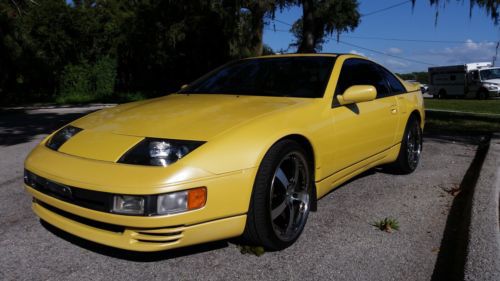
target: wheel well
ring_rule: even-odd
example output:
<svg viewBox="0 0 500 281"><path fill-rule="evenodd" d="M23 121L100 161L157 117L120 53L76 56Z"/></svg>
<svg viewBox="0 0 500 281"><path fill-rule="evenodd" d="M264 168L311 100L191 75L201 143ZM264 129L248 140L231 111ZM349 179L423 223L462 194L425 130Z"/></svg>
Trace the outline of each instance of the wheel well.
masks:
<svg viewBox="0 0 500 281"><path fill-rule="evenodd" d="M414 110L410 115L408 119L409 121L412 117L417 119L418 121L419 119L420 124L423 124L423 121L420 112L418 110Z"/></svg>
<svg viewBox="0 0 500 281"><path fill-rule="evenodd" d="M306 152L310 158L312 171L311 170L313 177L315 174L315 156L313 148L310 142L307 138L302 135L297 134L293 134L283 137L281 140L287 139L292 140L298 143ZM311 203L311 211L317 211L317 193L315 184L315 180L313 178L313 185L314 191L313 193L314 197Z"/></svg>
<svg viewBox="0 0 500 281"><path fill-rule="evenodd" d="M477 95L478 95L482 93L483 93L487 96L488 96L488 92L489 93L487 89L483 87L482 87L477 91Z"/></svg>

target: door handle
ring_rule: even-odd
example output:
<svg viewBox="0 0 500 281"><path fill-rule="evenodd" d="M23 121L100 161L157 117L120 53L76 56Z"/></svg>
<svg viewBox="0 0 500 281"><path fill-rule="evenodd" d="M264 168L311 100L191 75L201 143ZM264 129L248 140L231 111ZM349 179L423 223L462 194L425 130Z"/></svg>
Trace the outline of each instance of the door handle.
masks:
<svg viewBox="0 0 500 281"><path fill-rule="evenodd" d="M391 114L397 114L398 112L398 108L396 104L394 104L390 106L391 112Z"/></svg>

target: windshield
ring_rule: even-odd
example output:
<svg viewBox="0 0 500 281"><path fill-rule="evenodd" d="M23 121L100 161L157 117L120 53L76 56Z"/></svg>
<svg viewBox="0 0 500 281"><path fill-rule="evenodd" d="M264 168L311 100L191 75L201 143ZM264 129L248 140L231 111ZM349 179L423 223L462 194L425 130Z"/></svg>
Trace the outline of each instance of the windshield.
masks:
<svg viewBox="0 0 500 281"><path fill-rule="evenodd" d="M323 96L328 81L335 61L335 57L312 57L292 57L247 59L230 63L210 73L194 82L193 84L182 90L178 93L228 94L237 95L278 96L313 98L318 98Z"/></svg>
<svg viewBox="0 0 500 281"><path fill-rule="evenodd" d="M482 70L480 71L481 79L482 80L500 79L500 68L496 68L492 69L488 69Z"/></svg>

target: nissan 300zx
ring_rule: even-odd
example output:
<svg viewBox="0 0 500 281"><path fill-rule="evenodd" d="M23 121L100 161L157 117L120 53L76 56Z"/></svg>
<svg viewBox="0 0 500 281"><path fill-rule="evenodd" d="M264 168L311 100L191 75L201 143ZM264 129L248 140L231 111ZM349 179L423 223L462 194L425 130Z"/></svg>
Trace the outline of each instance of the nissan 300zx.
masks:
<svg viewBox="0 0 500 281"><path fill-rule="evenodd" d="M296 241L304 229L309 213L315 210L317 200L342 183L373 167L387 165L399 173L411 173L417 168L422 150L422 132L424 124L423 99L419 88L405 82L382 66L363 57L349 54L315 54L311 55L276 55L239 60L220 67L172 94L153 99L125 104L95 112L72 122L48 136L30 153L25 162L24 186L33 198L32 209L43 221L73 235L105 245L135 251L157 251L234 237L241 237L250 244L260 245L272 250L284 249Z"/></svg>

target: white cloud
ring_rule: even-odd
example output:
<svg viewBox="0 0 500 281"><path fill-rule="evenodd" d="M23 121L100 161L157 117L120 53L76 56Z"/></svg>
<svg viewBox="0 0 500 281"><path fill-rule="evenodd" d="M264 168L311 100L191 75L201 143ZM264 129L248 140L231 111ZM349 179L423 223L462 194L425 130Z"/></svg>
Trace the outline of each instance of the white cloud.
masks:
<svg viewBox="0 0 500 281"><path fill-rule="evenodd" d="M464 43L443 47L438 47L434 46L428 49L413 50L409 49L405 51L404 55L399 56L420 62L432 64L438 66L453 65L457 65L474 62L491 62L493 57L495 54L496 42L487 42L489 41L478 42L468 39ZM390 58L383 56L377 56L378 60L389 69L399 73L407 73L417 71L427 71L427 68L433 65L421 64L414 62ZM389 50L387 54L391 54Z"/></svg>
<svg viewBox="0 0 500 281"><path fill-rule="evenodd" d="M394 47L389 48L387 51L389 54L400 54L404 51L402 49Z"/></svg>
<svg viewBox="0 0 500 281"><path fill-rule="evenodd" d="M409 65L409 63L407 63L401 60L393 59L389 58L384 61L384 65L388 67L389 68L401 68L408 67Z"/></svg>
<svg viewBox="0 0 500 281"><path fill-rule="evenodd" d="M419 55L424 59L435 64L443 65L460 64L475 62L491 61L495 53L496 42L475 42L469 39L465 43L451 47L447 47L442 49L432 49Z"/></svg>
<svg viewBox="0 0 500 281"><path fill-rule="evenodd" d="M359 55L362 56L365 56L365 54L361 52L359 52L356 50L352 50L348 53Z"/></svg>

